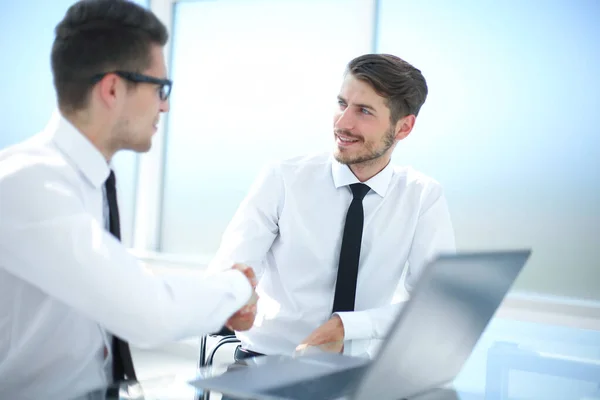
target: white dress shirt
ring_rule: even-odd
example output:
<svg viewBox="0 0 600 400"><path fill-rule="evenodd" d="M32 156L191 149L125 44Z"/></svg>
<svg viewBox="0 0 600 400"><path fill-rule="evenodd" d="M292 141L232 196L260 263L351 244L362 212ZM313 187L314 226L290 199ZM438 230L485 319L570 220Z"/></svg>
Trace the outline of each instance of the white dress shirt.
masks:
<svg viewBox="0 0 600 400"><path fill-rule="evenodd" d="M260 297L256 322L252 330L237 333L244 347L254 351L269 354L292 354L299 343L331 316L344 223L352 195L349 185L359 182L348 167L337 162L329 154L289 159L266 168L252 187L224 233L221 245L210 267L217 269L234 261L250 264L261 276L257 290ZM409 293L425 263L439 252L453 252L455 248L454 234L446 201L440 184L411 168L388 166L366 183L371 189L363 201L364 223L354 312L339 312L345 331L344 353L359 356L373 356L400 306L392 303L406 264L408 268L405 285Z"/></svg>
<svg viewBox="0 0 600 400"><path fill-rule="evenodd" d="M107 331L115 334L132 344L143 347L200 335L219 330L228 318L250 298L252 288L241 272L232 270L217 274L207 274L200 271L172 271L156 274L139 263L105 228L103 212L103 185L109 174L109 167L100 152L64 118L56 115L44 132L23 143L0 151L0 399L67 399L110 383L111 378L105 368L110 359L103 356L105 346L110 348Z"/></svg>

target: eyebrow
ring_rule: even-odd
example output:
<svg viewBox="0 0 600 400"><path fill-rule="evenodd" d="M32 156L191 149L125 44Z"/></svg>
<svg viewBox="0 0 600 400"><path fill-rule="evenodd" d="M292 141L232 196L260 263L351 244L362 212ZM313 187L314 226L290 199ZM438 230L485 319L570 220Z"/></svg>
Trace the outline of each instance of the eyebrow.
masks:
<svg viewBox="0 0 600 400"><path fill-rule="evenodd" d="M377 111L374 107L367 104L362 104L362 103L360 104L354 104L354 106L361 108L365 108L370 110L376 113ZM337 96L338 100L342 101L347 104L347 101L341 96L339 95Z"/></svg>

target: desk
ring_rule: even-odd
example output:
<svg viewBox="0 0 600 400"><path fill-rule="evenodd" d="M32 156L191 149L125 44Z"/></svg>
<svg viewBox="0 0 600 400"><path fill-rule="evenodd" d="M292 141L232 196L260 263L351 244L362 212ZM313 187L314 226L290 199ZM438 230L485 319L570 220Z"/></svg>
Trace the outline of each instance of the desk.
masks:
<svg viewBox="0 0 600 400"><path fill-rule="evenodd" d="M559 399L564 400L600 400L600 360L579 359L557 355L552 355L521 349L513 344L504 344L500 343L489 349L488 365L483 382L485 386L483 393L475 393L467 387L463 387L458 380L444 388L438 388L412 398L410 400L509 400L525 398L535 400ZM192 387L188 382L199 376L208 377L226 373L227 365L217 365L200 370L195 376L167 376L139 383L126 384L96 391L76 400L191 400L198 397L202 392ZM551 387L534 383L529 387L528 397L511 395L509 388L511 382L509 378L511 370L524 370L536 373L541 376L545 375L549 380L559 376L565 380L557 386ZM579 386L576 382L586 382L590 384L586 387ZM212 399L220 398L219 393L211 393ZM563 397L563 393L569 393L568 397ZM576 381L569 383L569 378ZM555 393L555 397L548 392Z"/></svg>
<svg viewBox="0 0 600 400"><path fill-rule="evenodd" d="M413 398L414 400L600 400L600 332L596 331L505 319L495 317L486 330L450 389L438 390ZM194 400L201 393L191 386L188 382L199 376L209 376L225 372L228 365L218 364L188 376L166 376L129 385L122 385L118 390L99 390L78 399L95 400L134 400ZM210 400L216 400L220 397L213 392Z"/></svg>

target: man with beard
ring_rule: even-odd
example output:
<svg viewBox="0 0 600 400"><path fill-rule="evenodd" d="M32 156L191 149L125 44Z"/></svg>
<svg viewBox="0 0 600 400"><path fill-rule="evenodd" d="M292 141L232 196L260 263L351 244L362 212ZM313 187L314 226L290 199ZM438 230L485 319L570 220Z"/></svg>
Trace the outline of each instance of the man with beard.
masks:
<svg viewBox="0 0 600 400"><path fill-rule="evenodd" d="M445 197L439 183L409 167L392 166L390 162L394 147L411 133L417 115L427 96L427 83L419 70L396 56L384 54L367 54L354 59L347 66L334 117L335 148L332 154L294 158L270 166L258 178L227 228L211 268L230 265L232 261L245 263L253 267L260 278L257 291L260 297L255 325L249 331L237 333L242 343L235 353L236 361L265 354L293 354L295 350L313 346L357 356L373 356L401 304L392 304L406 267L404 286L409 293L425 264L439 253L455 251L454 234Z"/></svg>

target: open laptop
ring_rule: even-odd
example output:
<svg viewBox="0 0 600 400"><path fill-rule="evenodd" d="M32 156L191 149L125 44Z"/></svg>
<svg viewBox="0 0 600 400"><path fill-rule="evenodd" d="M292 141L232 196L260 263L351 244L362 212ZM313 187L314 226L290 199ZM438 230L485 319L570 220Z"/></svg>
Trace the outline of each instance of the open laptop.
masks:
<svg viewBox="0 0 600 400"><path fill-rule="evenodd" d="M455 379L494 314L530 256L531 250L486 252L440 255L425 267L412 292L410 299L396 316L380 349L373 360L330 353L323 353L293 358L277 356L258 357L251 360L254 366L240 368L212 378L200 378L189 383L196 387L216 391L235 398L312 400L317 399L403 399L446 384Z"/></svg>

